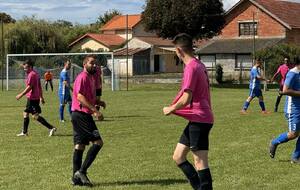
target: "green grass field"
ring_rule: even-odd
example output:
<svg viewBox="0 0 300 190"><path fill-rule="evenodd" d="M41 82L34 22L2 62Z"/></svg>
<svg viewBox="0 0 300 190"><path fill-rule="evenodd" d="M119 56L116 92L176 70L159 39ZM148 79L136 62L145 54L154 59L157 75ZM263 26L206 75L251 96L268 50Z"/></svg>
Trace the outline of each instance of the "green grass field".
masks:
<svg viewBox="0 0 300 190"><path fill-rule="evenodd" d="M129 91L111 92L107 86L104 92L103 98L107 103L107 108L104 112L105 122L96 122L104 141L104 146L93 165L89 171L89 177L95 185L94 189L112 190L116 189L141 190L180 190L191 189L183 175L172 161L173 150L186 123L183 119L173 116L165 117L162 113L162 107L169 104L176 94L178 87L177 85L139 85L131 86ZM291 165L289 159L294 147L295 141L279 146L275 160L271 160L268 155L268 145L272 137L288 129L282 112L269 114L265 116L261 115L257 99L253 101L249 109L251 113L247 115L240 115L239 111L248 93L248 89L226 89L212 88L212 99L215 117L215 124L210 136L210 166L213 177L214 190L262 190L299 189L299 173L300 165ZM72 129L70 119L67 114L67 122L61 125L58 120L58 99L55 92L44 92L46 103L42 108L44 117L58 128L57 135L53 137L48 137L48 131L33 120L30 121L29 136L24 138L16 137L16 134L20 132L23 122L22 112L26 102L25 98L18 102L14 99L18 91L11 91L7 92L0 92L0 125L1 129L0 138L1 145L0 154L0 189L11 190L18 189L22 190L43 189L63 190L70 189L84 189L80 187L71 187L70 180L72 169L72 154L73 150ZM273 106L276 96L276 90L264 93L267 109L273 110ZM280 110L283 106L284 98Z"/></svg>

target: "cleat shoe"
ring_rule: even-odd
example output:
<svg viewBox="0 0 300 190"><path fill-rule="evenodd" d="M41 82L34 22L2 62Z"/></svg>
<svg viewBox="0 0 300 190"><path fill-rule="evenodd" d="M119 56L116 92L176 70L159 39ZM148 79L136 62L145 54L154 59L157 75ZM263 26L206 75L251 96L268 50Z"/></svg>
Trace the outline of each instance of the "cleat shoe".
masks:
<svg viewBox="0 0 300 190"><path fill-rule="evenodd" d="M272 112L266 111L262 111L261 114L264 115L268 115Z"/></svg>
<svg viewBox="0 0 300 190"><path fill-rule="evenodd" d="M79 171L77 171L76 173L75 171L74 178L80 179L80 180L84 186L91 186L89 187L93 186L93 185L88 178L86 174Z"/></svg>
<svg viewBox="0 0 300 190"><path fill-rule="evenodd" d="M271 158L274 158L275 156L276 150L278 145L274 145L273 146L272 141L269 146L269 154Z"/></svg>
<svg viewBox="0 0 300 190"><path fill-rule="evenodd" d="M22 132L19 134L17 134L17 137L21 137L28 136L28 133L24 133Z"/></svg>
<svg viewBox="0 0 300 190"><path fill-rule="evenodd" d="M49 133L49 137L53 136L57 129L58 128L52 127L54 128L50 129Z"/></svg>
<svg viewBox="0 0 300 190"><path fill-rule="evenodd" d="M296 159L297 158L292 158L291 161L292 164L300 164L300 158Z"/></svg>
<svg viewBox="0 0 300 190"><path fill-rule="evenodd" d="M242 109L240 112L241 115L245 115L249 114L246 110Z"/></svg>
<svg viewBox="0 0 300 190"><path fill-rule="evenodd" d="M81 186L83 185L83 184L80 179L73 177L72 176L71 183L73 186L78 186L76 185Z"/></svg>
<svg viewBox="0 0 300 190"><path fill-rule="evenodd" d="M64 120L60 120L61 123L64 123L66 121Z"/></svg>

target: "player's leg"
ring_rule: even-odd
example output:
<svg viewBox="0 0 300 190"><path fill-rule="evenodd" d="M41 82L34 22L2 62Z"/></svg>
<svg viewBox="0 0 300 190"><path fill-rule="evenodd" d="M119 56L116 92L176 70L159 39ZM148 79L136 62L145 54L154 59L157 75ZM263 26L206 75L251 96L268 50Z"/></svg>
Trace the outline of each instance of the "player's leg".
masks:
<svg viewBox="0 0 300 190"><path fill-rule="evenodd" d="M61 123L62 122L64 122L64 111L65 103L64 96L63 95L59 95L60 104L59 109L59 114Z"/></svg>
<svg viewBox="0 0 300 190"><path fill-rule="evenodd" d="M259 105L260 105L262 112L265 112L266 110L263 97L262 92L258 97L259 101Z"/></svg>
<svg viewBox="0 0 300 190"><path fill-rule="evenodd" d="M251 90L250 93L248 97L244 103L242 110L242 111L244 114L247 110L250 104L250 103L253 99L254 98L253 93Z"/></svg>
<svg viewBox="0 0 300 190"><path fill-rule="evenodd" d="M53 126L49 123L46 121L47 120L38 114L40 113L36 113L34 114L33 115L33 119L37 120L37 121L47 128L49 129L49 136L53 136L57 129L57 128Z"/></svg>
<svg viewBox="0 0 300 190"><path fill-rule="evenodd" d="M100 140L93 141L92 144L87 153L86 156L85 160L80 169L80 172L84 174L86 174L88 169L92 164L97 156L97 155L101 149L103 145L103 143L102 139L98 139Z"/></svg>
<svg viewBox="0 0 300 190"><path fill-rule="evenodd" d="M53 84L51 79L49 82L50 83L51 91L53 91Z"/></svg>
<svg viewBox="0 0 300 190"><path fill-rule="evenodd" d="M189 181L193 189L199 189L200 185L200 180L197 172L194 167L187 159L187 154L189 153L190 149L190 143L189 128L189 124L188 124L182 134L178 144L177 145L174 151L173 155L173 159L178 167L179 167Z"/></svg>
<svg viewBox="0 0 300 190"><path fill-rule="evenodd" d="M83 184L80 179L80 178L74 176L75 173L80 170L82 163L82 161L83 153L85 149L85 145L83 144L77 144L74 146L73 159L73 167L72 184L75 185L83 185ZM74 136L74 141L75 143L76 139Z"/></svg>
<svg viewBox="0 0 300 190"><path fill-rule="evenodd" d="M274 112L277 112L278 111L278 107L282 97L283 96L279 93L278 94L275 105ZM279 92L282 91L283 90L283 86L281 85L280 84Z"/></svg>
<svg viewBox="0 0 300 190"><path fill-rule="evenodd" d="M17 134L17 136L27 136L28 134L28 128L30 119L29 118L29 113L28 113L24 111L23 114L24 121L23 122L23 129L21 133Z"/></svg>
<svg viewBox="0 0 300 190"><path fill-rule="evenodd" d="M278 145L285 143L298 137L299 133L299 132L295 130L296 128L294 127L298 125L295 122L295 118L293 118L293 114L287 114L285 115L288 122L289 132L285 132L281 134L276 138L271 141L269 149L271 159L275 157L276 150Z"/></svg>
<svg viewBox="0 0 300 190"><path fill-rule="evenodd" d="M45 84L45 89L47 92L48 86L48 81L46 79Z"/></svg>
<svg viewBox="0 0 300 190"><path fill-rule="evenodd" d="M209 167L208 161L209 139L209 133L212 127L212 124L198 123L193 123L190 129L191 144L190 146L194 159L195 167L198 173L200 181L200 189L203 190L212 190L212 178Z"/></svg>

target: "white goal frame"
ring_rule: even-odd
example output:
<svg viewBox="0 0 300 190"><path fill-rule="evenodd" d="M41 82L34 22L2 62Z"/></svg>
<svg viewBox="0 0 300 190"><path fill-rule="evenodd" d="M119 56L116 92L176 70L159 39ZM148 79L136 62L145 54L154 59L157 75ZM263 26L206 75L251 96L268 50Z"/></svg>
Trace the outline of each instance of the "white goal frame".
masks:
<svg viewBox="0 0 300 190"><path fill-rule="evenodd" d="M114 91L116 90L115 79L115 72L114 56L113 52L84 52L82 53L42 53L24 54L7 54L6 59L6 89L8 92L9 88L9 57L26 57L45 56L57 56L82 55L94 54L95 55L110 55L111 57L112 62L111 75L111 87L112 91Z"/></svg>

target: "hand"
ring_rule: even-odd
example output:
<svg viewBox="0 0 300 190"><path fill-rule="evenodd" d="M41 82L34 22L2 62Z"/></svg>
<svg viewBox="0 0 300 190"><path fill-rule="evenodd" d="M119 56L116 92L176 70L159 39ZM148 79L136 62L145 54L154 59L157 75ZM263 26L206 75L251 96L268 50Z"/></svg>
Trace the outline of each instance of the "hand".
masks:
<svg viewBox="0 0 300 190"><path fill-rule="evenodd" d="M164 107L163 110L164 115L166 115L166 116L171 114L173 111L172 107Z"/></svg>
<svg viewBox="0 0 300 190"><path fill-rule="evenodd" d="M99 118L102 114L97 110L93 110L93 116L97 118Z"/></svg>
<svg viewBox="0 0 300 190"><path fill-rule="evenodd" d="M266 82L269 83L272 81L268 79L267 80L266 78Z"/></svg>
<svg viewBox="0 0 300 190"><path fill-rule="evenodd" d="M23 95L22 94L18 94L16 97L17 100L21 99Z"/></svg>
<svg viewBox="0 0 300 190"><path fill-rule="evenodd" d="M42 104L45 104L44 98L42 97L41 96L40 101Z"/></svg>

